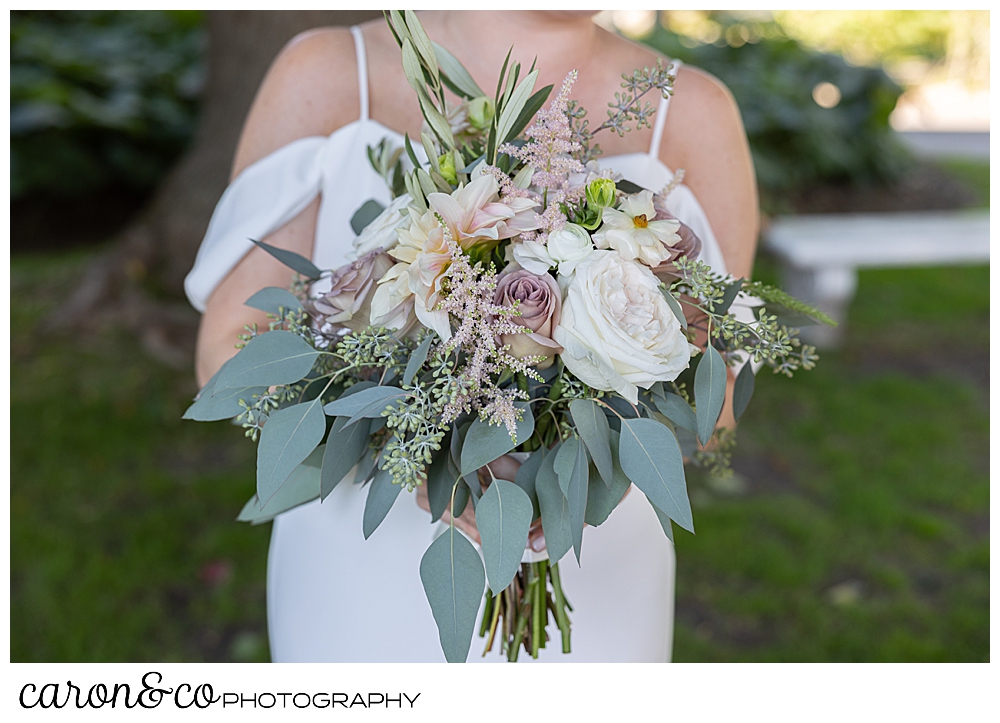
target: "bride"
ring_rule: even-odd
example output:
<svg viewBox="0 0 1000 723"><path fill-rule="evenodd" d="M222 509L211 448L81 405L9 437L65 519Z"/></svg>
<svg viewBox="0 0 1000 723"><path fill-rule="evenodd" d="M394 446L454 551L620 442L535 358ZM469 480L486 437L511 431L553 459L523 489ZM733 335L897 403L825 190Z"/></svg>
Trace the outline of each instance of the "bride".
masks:
<svg viewBox="0 0 1000 723"><path fill-rule="evenodd" d="M233 166L232 183L219 204L185 288L193 305L203 312L195 363L201 386L236 352L234 345L245 324L267 325L266 316L243 303L264 286L288 287L289 270L247 241L252 237L312 258L321 269L342 266L354 237L349 222L354 211L371 197L387 205L390 199L384 181L369 165L365 148L386 138L401 146L403 132L418 138L423 116L403 73L398 46L384 21L356 27L319 29L297 36L277 57L263 82L245 123ZM419 579L419 560L437 532L419 495L402 495L383 524L366 542L361 534L365 492L357 485L339 484L329 497L281 514L274 520L268 563L268 628L274 661L389 662L443 661L436 628ZM686 65L677 71L673 98L661 101L650 128L598 137L603 152L598 161L646 188L660 190L683 168L683 181L668 196L668 208L702 240L701 258L719 272L750 276L758 228L756 188L746 137L734 99L715 78ZM573 608L572 654L564 655L552 644L541 651L540 661L663 662L671 658L675 553L643 495L629 494L602 526L588 529L581 565L565 557L562 582ZM571 68L580 71L573 95L597 120L620 86L621 75L657 62L653 52L600 29L589 12L421 12L420 19L431 39L450 50L483 88L492 88L507 51L527 66L537 57L538 87L559 83ZM471 510L455 521L474 541L478 539ZM474 639L469 661L501 661L498 651L481 658ZM536 553L544 549L543 530L536 529L529 543ZM734 425L727 405L720 424Z"/></svg>

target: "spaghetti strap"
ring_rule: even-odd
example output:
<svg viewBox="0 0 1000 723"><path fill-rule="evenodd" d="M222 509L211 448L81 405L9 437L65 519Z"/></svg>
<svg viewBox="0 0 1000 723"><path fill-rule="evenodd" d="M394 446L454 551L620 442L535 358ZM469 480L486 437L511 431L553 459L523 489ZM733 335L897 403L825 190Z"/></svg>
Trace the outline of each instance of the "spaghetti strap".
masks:
<svg viewBox="0 0 1000 723"><path fill-rule="evenodd" d="M672 96L666 96L661 98L655 117L655 123L649 151L649 156L653 158L658 158L663 133L664 125L669 106L670 100ZM682 62L675 59L671 61L670 73L675 79Z"/></svg>
<svg viewBox="0 0 1000 723"><path fill-rule="evenodd" d="M354 40L357 58L358 75L360 106L360 121L366 121L369 117L369 95L367 61L364 39L360 27L353 25L350 29Z"/></svg>

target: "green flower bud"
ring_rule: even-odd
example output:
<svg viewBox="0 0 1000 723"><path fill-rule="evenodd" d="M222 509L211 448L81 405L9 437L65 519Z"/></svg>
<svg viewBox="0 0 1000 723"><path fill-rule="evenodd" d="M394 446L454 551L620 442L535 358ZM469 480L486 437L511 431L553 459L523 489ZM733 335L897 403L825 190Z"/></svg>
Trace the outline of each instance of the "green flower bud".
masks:
<svg viewBox="0 0 1000 723"><path fill-rule="evenodd" d="M448 184L458 184L457 174L455 165L454 156L450 153L446 153L439 156L438 161L441 175Z"/></svg>
<svg viewBox="0 0 1000 723"><path fill-rule="evenodd" d="M495 111L494 101L484 96L481 96L469 101L467 113L467 117L471 125L478 130L482 131L488 128L493 119Z"/></svg>
<svg viewBox="0 0 1000 723"><path fill-rule="evenodd" d="M605 178L599 178L590 182L587 186L585 192L588 205L597 209L601 209L613 206L616 198L616 187L613 180Z"/></svg>

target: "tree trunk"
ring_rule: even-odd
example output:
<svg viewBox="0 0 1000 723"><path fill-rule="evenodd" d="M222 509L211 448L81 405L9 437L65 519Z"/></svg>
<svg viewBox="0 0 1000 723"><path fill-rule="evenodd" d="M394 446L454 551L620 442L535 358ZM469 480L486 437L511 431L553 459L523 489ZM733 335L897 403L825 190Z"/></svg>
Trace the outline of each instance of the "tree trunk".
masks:
<svg viewBox="0 0 1000 723"><path fill-rule="evenodd" d="M104 321L122 322L137 331L147 350L172 367L190 366L197 315L182 302L183 280L192 265L215 205L226 187L240 131L256 91L274 57L291 38L304 30L325 25L352 25L382 16L379 11L295 11L213 11L207 13L208 37L207 62L208 70L199 123L191 147L168 175L145 209L122 233L116 246L93 262L68 303L51 318L51 328L76 329Z"/></svg>

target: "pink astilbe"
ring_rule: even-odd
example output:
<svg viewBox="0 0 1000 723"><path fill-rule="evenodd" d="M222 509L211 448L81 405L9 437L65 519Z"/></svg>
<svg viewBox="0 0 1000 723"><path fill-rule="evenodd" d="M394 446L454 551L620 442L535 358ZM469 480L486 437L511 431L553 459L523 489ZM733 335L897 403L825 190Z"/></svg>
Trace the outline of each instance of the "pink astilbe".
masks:
<svg viewBox="0 0 1000 723"><path fill-rule="evenodd" d="M558 94L547 107L539 111L533 124L526 129L525 136L529 141L520 147L505 143L499 150L503 153L519 160L534 169L531 182L534 187L544 189L540 199L545 207L543 213L536 213L535 218L539 229L522 233L522 239L545 243L549 234L562 228L567 220L561 208L578 200L583 189L571 189L570 184L570 174L586 172L585 167L572 155L582 148L574 136L567 113L570 92L577 77L577 71L573 70L567 75Z"/></svg>
<svg viewBox="0 0 1000 723"><path fill-rule="evenodd" d="M459 326L445 346L446 353L460 350L466 353L466 361L450 390L450 398L443 411L442 421L450 422L467 412L477 410L492 424L504 424L513 439L516 435L517 423L524 413L514 406L514 401L527 399L527 394L516 388L498 389L491 376L507 371L542 380L532 366L543 361L545 357L528 357L518 359L509 353L509 346L498 346L497 339L504 334L523 333L525 328L509 320L518 313L516 309L494 303L497 275L492 267L484 269L479 265L474 266L445 227L445 238L452 252L453 260L448 270L448 294L437 307L459 321Z"/></svg>
<svg viewBox="0 0 1000 723"><path fill-rule="evenodd" d="M570 92L577 77L577 71L573 70L565 78L559 93L548 106L537 113L534 123L526 129L525 136L530 141L520 148L507 143L500 147L500 152L518 159L535 169L531 183L536 187L553 190L568 189L570 173L585 172L584 166L570 155L580 149L580 145L574 138L567 113Z"/></svg>

